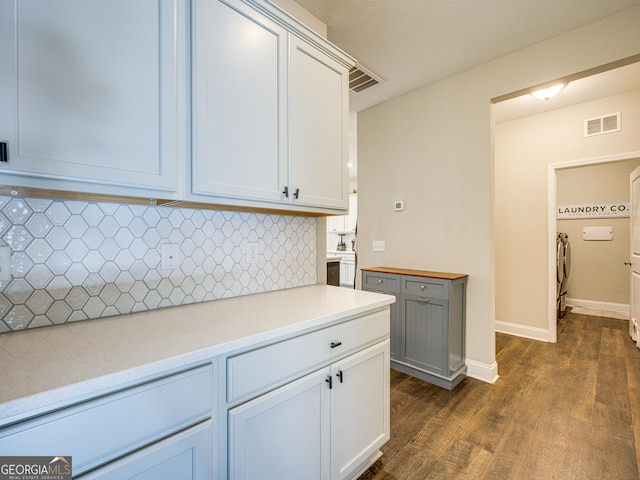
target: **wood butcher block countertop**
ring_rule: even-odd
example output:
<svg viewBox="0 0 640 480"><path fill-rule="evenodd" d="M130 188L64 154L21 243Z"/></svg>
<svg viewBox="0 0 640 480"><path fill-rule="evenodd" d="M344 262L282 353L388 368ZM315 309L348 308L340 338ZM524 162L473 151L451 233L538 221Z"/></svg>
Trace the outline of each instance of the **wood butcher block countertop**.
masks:
<svg viewBox="0 0 640 480"><path fill-rule="evenodd" d="M448 280L457 280L469 276L466 274L461 274L420 270L402 268L384 267L372 267L368 268L363 268L360 270L365 271L392 274L406 275L422 277L443 279Z"/></svg>

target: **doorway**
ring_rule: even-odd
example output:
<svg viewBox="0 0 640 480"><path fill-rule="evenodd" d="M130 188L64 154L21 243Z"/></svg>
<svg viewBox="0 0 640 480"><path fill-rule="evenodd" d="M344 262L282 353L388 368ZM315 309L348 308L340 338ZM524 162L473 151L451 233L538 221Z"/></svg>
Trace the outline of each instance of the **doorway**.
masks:
<svg viewBox="0 0 640 480"><path fill-rule="evenodd" d="M554 313L549 315L549 331L557 324L557 290L550 287L555 284L556 257L555 231L567 233L572 244L573 260L572 275L569 279L568 290L569 304L581 311L627 319L629 312L629 270L626 264L629 254L629 222L628 212L621 217L610 212L607 219L603 213L594 215L591 211L576 213L579 205L599 204L603 206L617 203L629 205L629 175L640 163L640 159L636 153L625 154L550 165L549 192L555 192L549 211L549 232L553 239L553 254L549 260L551 276L549 294L553 302ZM558 209L575 211L568 219L557 219ZM592 240L590 234L595 231L608 233L610 238L604 237Z"/></svg>

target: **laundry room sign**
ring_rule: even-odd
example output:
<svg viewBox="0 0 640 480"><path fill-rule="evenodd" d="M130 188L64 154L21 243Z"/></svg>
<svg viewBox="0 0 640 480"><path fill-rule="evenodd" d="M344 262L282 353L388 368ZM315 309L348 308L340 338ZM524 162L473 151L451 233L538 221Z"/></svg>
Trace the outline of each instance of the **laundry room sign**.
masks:
<svg viewBox="0 0 640 480"><path fill-rule="evenodd" d="M557 207L557 219L574 219L597 218L626 218L630 217L630 206L629 202L615 202L611 203L596 202L587 204L562 205Z"/></svg>

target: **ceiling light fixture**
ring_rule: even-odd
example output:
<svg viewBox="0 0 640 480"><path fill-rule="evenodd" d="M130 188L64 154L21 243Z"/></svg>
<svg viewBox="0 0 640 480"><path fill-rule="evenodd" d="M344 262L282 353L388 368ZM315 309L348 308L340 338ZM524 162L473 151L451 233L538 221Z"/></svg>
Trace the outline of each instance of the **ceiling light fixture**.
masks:
<svg viewBox="0 0 640 480"><path fill-rule="evenodd" d="M537 99L542 100L548 100L562 90L566 85L566 83L560 83L544 89L536 90L531 92L531 95Z"/></svg>

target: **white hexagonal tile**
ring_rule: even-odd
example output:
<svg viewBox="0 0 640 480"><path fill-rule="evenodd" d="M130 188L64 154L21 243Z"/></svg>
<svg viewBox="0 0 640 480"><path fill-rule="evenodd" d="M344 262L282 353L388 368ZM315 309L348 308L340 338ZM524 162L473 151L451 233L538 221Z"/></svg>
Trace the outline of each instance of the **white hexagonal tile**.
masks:
<svg viewBox="0 0 640 480"><path fill-rule="evenodd" d="M43 238L39 238L33 240L25 250L25 253L32 259L34 263L44 263L50 256L53 252L53 250L49 244Z"/></svg>
<svg viewBox="0 0 640 480"><path fill-rule="evenodd" d="M97 204L106 216L112 216L117 211L120 206L120 204L114 203L106 203L102 202Z"/></svg>
<svg viewBox="0 0 640 480"><path fill-rule="evenodd" d="M42 212L46 211L53 202L53 200L42 198L24 198L25 203L30 207L33 212Z"/></svg>
<svg viewBox="0 0 640 480"><path fill-rule="evenodd" d="M149 289L143 281L139 280L134 283L129 293L136 301L141 302L149 292Z"/></svg>
<svg viewBox="0 0 640 480"><path fill-rule="evenodd" d="M63 225L68 220L71 215L64 202L60 201L57 201L52 203L45 213L53 225Z"/></svg>
<svg viewBox="0 0 640 480"><path fill-rule="evenodd" d="M20 330L26 328L33 319L35 315L24 305L16 305L4 316L3 320L9 327L12 330Z"/></svg>
<svg viewBox="0 0 640 480"><path fill-rule="evenodd" d="M121 294L118 288L112 283L106 284L102 290L99 295L102 300L106 306L114 306Z"/></svg>
<svg viewBox="0 0 640 480"><path fill-rule="evenodd" d="M135 301L132 296L128 293L122 293L118 299L115 305L116 308L120 314L126 314L131 312L135 304Z"/></svg>
<svg viewBox="0 0 640 480"><path fill-rule="evenodd" d="M143 260L135 260L129 269L129 273L133 276L134 279L139 280L143 280L146 275L149 269Z"/></svg>
<svg viewBox="0 0 640 480"><path fill-rule="evenodd" d="M13 199L3 208L3 212L8 219L14 224L22 224L26 222L32 214L33 212L24 200L20 199Z"/></svg>
<svg viewBox="0 0 640 480"><path fill-rule="evenodd" d="M29 271L26 275L25 278L34 289L41 289L45 288L48 283L52 280L54 276L47 266L43 264L35 264Z"/></svg>
<svg viewBox="0 0 640 480"><path fill-rule="evenodd" d="M89 294L81 287L77 286L73 287L65 298L66 303L74 310L81 310L89 299Z"/></svg>
<svg viewBox="0 0 640 480"><path fill-rule="evenodd" d="M73 263L69 268L65 274L65 276L70 283L75 286L82 284L89 275L90 272L86 269L84 265L80 263Z"/></svg>
<svg viewBox="0 0 640 480"><path fill-rule="evenodd" d="M148 227L155 227L161 219L160 215L157 208L148 207L143 214L144 221Z"/></svg>
<svg viewBox="0 0 640 480"><path fill-rule="evenodd" d="M54 250L64 250L71 240L71 237L62 226L54 226L45 239Z"/></svg>
<svg viewBox="0 0 640 480"><path fill-rule="evenodd" d="M114 218L121 227L127 227L134 217L128 205L121 205L113 214Z"/></svg>
<svg viewBox="0 0 640 480"><path fill-rule="evenodd" d="M48 319L55 324L60 324L65 323L71 314L72 310L67 303L61 300L57 300L51 305L49 309L46 313Z"/></svg>
<svg viewBox="0 0 640 480"><path fill-rule="evenodd" d="M83 218L89 226L95 226L99 225L102 220L105 216L103 211L99 208L97 204L88 204L81 214Z"/></svg>
<svg viewBox="0 0 640 480"><path fill-rule="evenodd" d="M101 221L98 226L98 228L106 238L110 238L114 237L119 230L120 226L113 216L105 216Z"/></svg>
<svg viewBox="0 0 640 480"><path fill-rule="evenodd" d="M85 244L81 239L72 239L64 250L67 255L75 262L81 262L89 251L88 247Z"/></svg>
<svg viewBox="0 0 640 480"><path fill-rule="evenodd" d="M26 303L27 307L36 315L44 315L47 311L54 301L52 297L44 290L37 290L30 296Z"/></svg>
<svg viewBox="0 0 640 480"><path fill-rule="evenodd" d="M3 237L3 239L7 245L11 246L13 251L21 251L25 250L33 239L32 235L28 232L24 226L18 225L14 225L8 229Z"/></svg>
<svg viewBox="0 0 640 480"><path fill-rule="evenodd" d="M65 228L68 234L73 238L77 239L81 239L89 228L89 226L83 218L79 215L73 215L65 222Z"/></svg>
<svg viewBox="0 0 640 480"><path fill-rule="evenodd" d="M73 262L63 251L54 251L47 261L47 265L53 274L57 275L63 275L67 270Z"/></svg>
<svg viewBox="0 0 640 480"><path fill-rule="evenodd" d="M79 201L66 201L65 204L71 213L71 214L75 214L80 215L85 208L87 207L88 203L89 202Z"/></svg>
<svg viewBox="0 0 640 480"><path fill-rule="evenodd" d="M99 297L93 296L88 299L88 300L83 308L84 313L87 315L87 318L92 319L99 318L106 307L102 300Z"/></svg>
<svg viewBox="0 0 640 480"><path fill-rule="evenodd" d="M87 293L93 296L98 296L105 284L104 281L100 275L96 273L91 273L85 280L82 285Z"/></svg>
<svg viewBox="0 0 640 480"><path fill-rule="evenodd" d="M142 238L149 249L150 248L157 248L162 238L158 232L154 228L149 228L144 234Z"/></svg>
<svg viewBox="0 0 640 480"><path fill-rule="evenodd" d="M4 235L11 225L11 223L1 212L0 214L0 236Z"/></svg>
<svg viewBox="0 0 640 480"><path fill-rule="evenodd" d="M99 248L104 241L105 237L100 230L96 227L90 227L86 232L82 239L89 249L95 249Z"/></svg>
<svg viewBox="0 0 640 480"><path fill-rule="evenodd" d="M69 281L63 276L59 275L54 277L49 283L46 288L48 293L56 300L61 300L65 298L73 287Z"/></svg>
<svg viewBox="0 0 640 480"><path fill-rule="evenodd" d="M117 278L115 283L117 287L122 293L126 293L130 291L135 281L135 280L128 271L122 271Z"/></svg>
<svg viewBox="0 0 640 480"><path fill-rule="evenodd" d="M168 299L174 287L174 286L169 279L163 278L158 284L156 288L156 289L161 296L163 298Z"/></svg>
<svg viewBox="0 0 640 480"><path fill-rule="evenodd" d="M162 298L158 292L154 290L150 290L143 300L144 303L148 309L156 309L159 305L162 300Z"/></svg>
<svg viewBox="0 0 640 480"><path fill-rule="evenodd" d="M159 234L161 238L168 238L174 227L173 226L169 220L165 218L162 218L155 227L155 231Z"/></svg>
<svg viewBox="0 0 640 480"><path fill-rule="evenodd" d="M114 283L120 274L120 270L114 262L109 261L104 263L99 272L100 275L106 284Z"/></svg>

